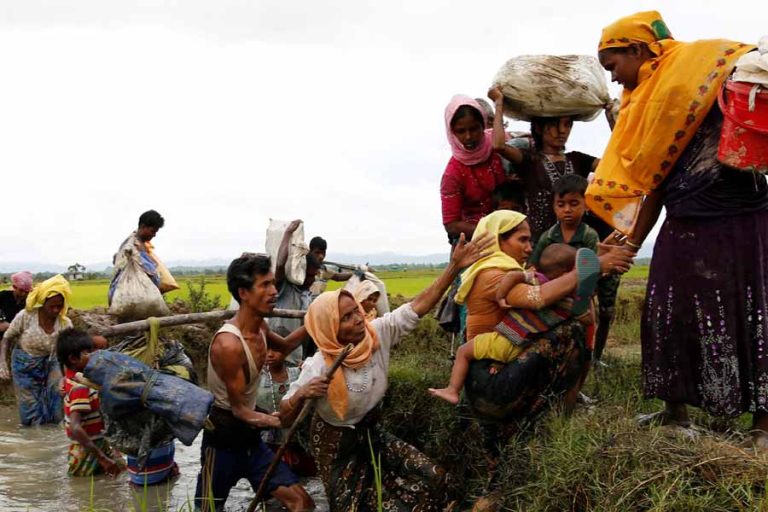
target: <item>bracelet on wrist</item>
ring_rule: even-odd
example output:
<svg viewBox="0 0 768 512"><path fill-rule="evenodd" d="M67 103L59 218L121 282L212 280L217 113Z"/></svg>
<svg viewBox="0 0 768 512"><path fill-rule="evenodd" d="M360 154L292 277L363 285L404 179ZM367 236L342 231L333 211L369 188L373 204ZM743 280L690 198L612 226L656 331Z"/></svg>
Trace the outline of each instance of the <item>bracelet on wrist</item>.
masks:
<svg viewBox="0 0 768 512"><path fill-rule="evenodd" d="M638 250L641 248L641 244L637 244L633 242L630 240L626 240L625 243L628 246L633 249Z"/></svg>

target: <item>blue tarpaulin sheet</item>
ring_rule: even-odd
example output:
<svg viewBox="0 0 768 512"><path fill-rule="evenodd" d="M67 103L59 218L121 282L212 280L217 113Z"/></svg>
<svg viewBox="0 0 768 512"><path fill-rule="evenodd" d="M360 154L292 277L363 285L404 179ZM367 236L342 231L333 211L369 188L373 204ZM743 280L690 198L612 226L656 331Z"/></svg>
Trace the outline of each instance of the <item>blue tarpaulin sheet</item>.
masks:
<svg viewBox="0 0 768 512"><path fill-rule="evenodd" d="M175 436L187 446L191 445L195 438L203 427L213 400L213 394L181 378L155 370L135 359L124 354L102 350L91 353L90 359L83 373L86 378L101 387L100 401L102 409L113 421L118 422L147 410L161 418Z"/></svg>

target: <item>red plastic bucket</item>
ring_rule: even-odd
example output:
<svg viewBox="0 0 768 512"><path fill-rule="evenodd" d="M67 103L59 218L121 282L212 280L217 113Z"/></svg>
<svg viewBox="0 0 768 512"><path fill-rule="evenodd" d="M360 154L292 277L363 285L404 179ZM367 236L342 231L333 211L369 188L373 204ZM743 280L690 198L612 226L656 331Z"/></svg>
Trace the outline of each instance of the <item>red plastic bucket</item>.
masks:
<svg viewBox="0 0 768 512"><path fill-rule="evenodd" d="M744 82L738 82L728 79L719 94L718 101L724 117L718 151L718 160L727 166L746 171L768 173L768 92L767 87Z"/></svg>

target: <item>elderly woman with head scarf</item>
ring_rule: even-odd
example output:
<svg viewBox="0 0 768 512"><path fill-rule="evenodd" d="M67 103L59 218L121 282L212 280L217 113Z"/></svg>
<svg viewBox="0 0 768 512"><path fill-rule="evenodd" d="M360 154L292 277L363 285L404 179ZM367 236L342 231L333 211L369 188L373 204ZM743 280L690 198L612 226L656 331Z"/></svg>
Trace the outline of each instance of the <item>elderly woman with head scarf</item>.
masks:
<svg viewBox="0 0 768 512"><path fill-rule="evenodd" d="M664 423L688 425L686 403L718 416L735 416L745 412L753 412L752 442L764 449L768 448L768 365L766 338L768 326L768 187L764 176L729 168L716 160L723 117L716 98L739 58L755 47L728 40L705 40L688 43L675 41L660 14L651 10L622 18L604 29L598 47L600 63L624 88L618 120L587 196L587 205L627 237L626 244L635 250L639 249L665 206L666 217L655 243L641 328L643 382L646 397L663 399L667 407L652 418Z"/></svg>
<svg viewBox="0 0 768 512"><path fill-rule="evenodd" d="M367 321L362 307L349 292L341 290L322 294L310 305L305 318L305 325L319 351L304 362L299 379L292 384L280 405L281 420L285 426L293 420L306 399L318 398L311 429L312 451L329 500L331 511L377 510L377 496L370 450L380 456L381 485L383 509L395 511L442 511L446 501L446 473L415 448L384 431L379 422L379 406L387 389L390 352L403 336L415 328L420 318L432 309L462 268L485 256L488 238L480 238L466 244L462 233L453 252L450 263L433 284L408 303L372 321ZM329 383L323 374L348 343L355 346Z"/></svg>
<svg viewBox="0 0 768 512"><path fill-rule="evenodd" d="M12 373L22 425L28 426L49 423L57 423L63 419L62 400L59 391L59 384L62 377L61 369L56 357L56 339L59 332L72 326L72 322L66 316L71 293L69 284L63 276L57 275L35 286L27 296L25 309L17 315L11 323L2 340L4 348L11 343L16 343L12 353Z"/></svg>

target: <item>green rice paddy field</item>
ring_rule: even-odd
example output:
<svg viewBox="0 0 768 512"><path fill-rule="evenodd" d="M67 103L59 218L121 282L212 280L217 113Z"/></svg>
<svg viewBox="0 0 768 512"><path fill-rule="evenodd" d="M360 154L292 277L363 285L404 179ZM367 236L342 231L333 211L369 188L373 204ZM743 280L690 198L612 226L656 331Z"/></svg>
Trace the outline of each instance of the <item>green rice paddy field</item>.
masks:
<svg viewBox="0 0 768 512"><path fill-rule="evenodd" d="M440 272L439 270L405 270L401 271L385 271L377 274L385 283L389 294L393 296L400 295L407 297L413 297L431 283ZM73 295L72 306L77 309L90 309L96 307L105 307L107 303L107 292L110 280L91 280L87 281L72 282ZM224 275L212 276L178 276L177 280L182 289L164 295L168 301L172 301L176 298L188 299L189 283L197 287L200 283L201 279L205 279L207 292L212 296L220 296L222 305L229 304L229 296ZM644 280L648 275L648 266L634 266L625 277L632 280L639 279ZM332 290L340 287L342 283L330 282L328 289Z"/></svg>

